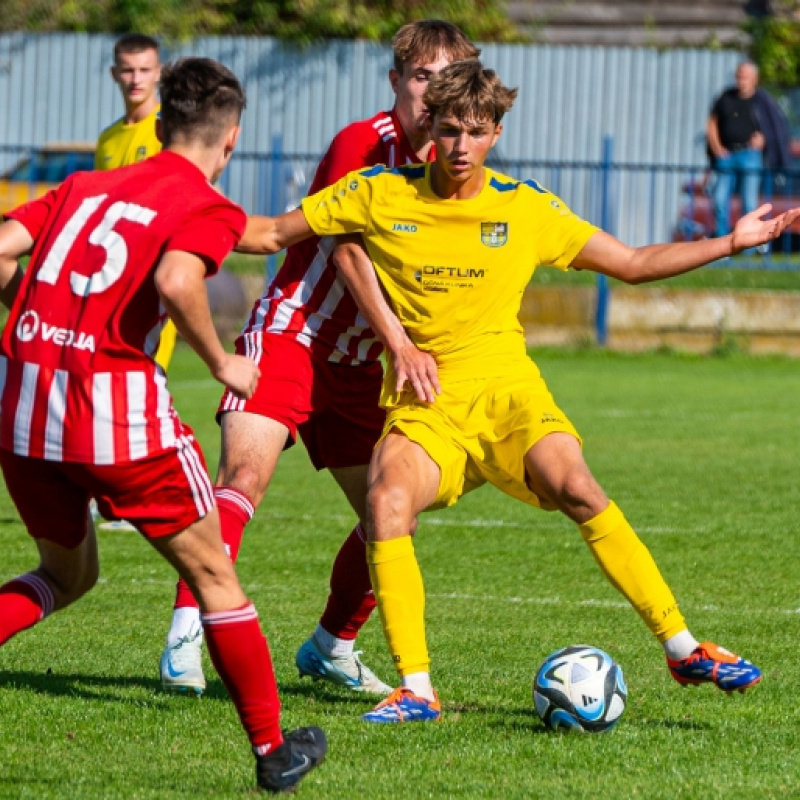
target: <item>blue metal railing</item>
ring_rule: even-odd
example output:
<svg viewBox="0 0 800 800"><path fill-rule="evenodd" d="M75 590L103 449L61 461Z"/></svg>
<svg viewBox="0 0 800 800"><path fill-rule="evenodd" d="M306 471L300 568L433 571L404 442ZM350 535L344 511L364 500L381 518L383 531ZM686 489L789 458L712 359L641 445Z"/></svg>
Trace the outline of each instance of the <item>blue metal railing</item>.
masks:
<svg viewBox="0 0 800 800"><path fill-rule="evenodd" d="M698 239L713 235L714 217L707 188L708 174L704 165L630 163L614 161L614 141L608 136L603 141L600 161L505 160L493 153L488 165L520 181L532 177L559 196L578 214L634 246L661 241ZM296 206L309 189L320 155L316 153L286 153L280 136L274 136L269 152L237 152L220 181L220 189L249 212L273 216ZM775 242L768 253L736 257L736 269L777 270L800 270L800 224ZM19 201L20 192L4 192L9 183L8 177L16 165L23 187L27 180L23 163L37 147L0 145L0 202ZM800 171L767 175L763 200L773 200L778 212L791 204L800 205ZM599 275L596 312L596 336L600 345L606 342L610 290L606 278ZM270 278L274 275L278 260L271 256L266 267ZM30 194L43 188L34 182L28 184ZM78 160L67 157L67 164L78 165ZM79 166L85 166L85 152Z"/></svg>

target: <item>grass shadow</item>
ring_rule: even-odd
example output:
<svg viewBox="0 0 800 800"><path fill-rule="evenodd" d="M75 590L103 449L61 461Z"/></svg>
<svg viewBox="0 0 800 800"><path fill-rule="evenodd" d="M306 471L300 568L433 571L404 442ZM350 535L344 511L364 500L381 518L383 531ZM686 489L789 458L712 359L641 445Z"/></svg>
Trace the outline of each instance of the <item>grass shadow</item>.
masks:
<svg viewBox="0 0 800 800"><path fill-rule="evenodd" d="M76 698L141 705L141 697L134 694L138 691L143 691L152 696L153 701L165 706L177 695L166 693L157 678L138 676L107 676L73 673L58 673L48 670L44 672L16 671L0 671L0 689L13 690L26 690L39 694L57 697ZM230 701L223 684L218 681L211 681L202 699Z"/></svg>

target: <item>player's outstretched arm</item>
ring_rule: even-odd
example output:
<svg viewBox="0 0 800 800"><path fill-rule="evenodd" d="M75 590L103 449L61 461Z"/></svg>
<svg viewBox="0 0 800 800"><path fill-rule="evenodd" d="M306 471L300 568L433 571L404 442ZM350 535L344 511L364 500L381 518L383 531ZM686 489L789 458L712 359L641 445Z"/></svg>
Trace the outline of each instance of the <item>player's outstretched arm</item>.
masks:
<svg viewBox="0 0 800 800"><path fill-rule="evenodd" d="M592 270L631 284L636 284L667 278L690 271L718 259L730 256L776 239L800 216L800 208L790 210L774 218L765 219L773 206L765 204L738 220L732 233L725 236L701 241L651 245L637 248L627 246L609 234L601 231L592 236L571 264L575 268Z"/></svg>
<svg viewBox="0 0 800 800"><path fill-rule="evenodd" d="M18 261L21 256L30 252L34 242L27 229L20 223L15 220L10 220L0 225L0 302L10 309L19 290L24 273Z"/></svg>
<svg viewBox="0 0 800 800"><path fill-rule="evenodd" d="M297 208L290 212L274 217L268 217L256 215L248 216L246 228L243 237L235 248L236 252L257 255L271 255L314 234L301 209Z"/></svg>
<svg viewBox="0 0 800 800"><path fill-rule="evenodd" d="M416 347L389 305L376 274L372 263L361 242L359 235L337 237L337 245L333 254L333 260L366 320L383 344L392 360L397 378L396 391L401 392L407 380L413 388L419 400L432 403L441 391L436 363L433 357Z"/></svg>
<svg viewBox="0 0 800 800"><path fill-rule="evenodd" d="M206 270L203 260L191 253L176 250L166 252L155 271L155 284L166 310L179 332L206 364L214 377L239 397L248 398L254 393L261 372L253 361L245 357L226 353L214 329L204 281Z"/></svg>

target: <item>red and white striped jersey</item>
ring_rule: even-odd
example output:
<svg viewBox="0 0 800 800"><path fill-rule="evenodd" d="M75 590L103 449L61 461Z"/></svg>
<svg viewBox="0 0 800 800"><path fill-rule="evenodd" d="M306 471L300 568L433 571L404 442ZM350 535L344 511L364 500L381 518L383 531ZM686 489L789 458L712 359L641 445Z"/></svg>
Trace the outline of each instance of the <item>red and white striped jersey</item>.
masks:
<svg viewBox="0 0 800 800"><path fill-rule="evenodd" d="M253 337L263 332L288 336L308 347L321 358L348 365L377 360L382 350L381 344L359 311L356 304L329 258L333 250L335 239L312 237L289 249L284 263L266 293L255 303L242 335ZM369 119L352 123L337 134L320 163L309 191L310 195L333 183L351 171L378 164L393 166L420 161L407 139L394 110L380 113ZM436 157L431 149L430 160Z"/></svg>
<svg viewBox="0 0 800 800"><path fill-rule="evenodd" d="M76 173L50 193L5 215L23 224L36 242L29 265L0 342L0 447L22 455L50 460L100 464L120 464L152 456L180 446L181 437L192 434L176 415L163 371L153 359L166 316L155 286L154 273L163 254L173 250L193 253L204 260L211 275L242 236L246 220L243 210L219 194L195 165L175 153L166 151L140 163L107 172Z"/></svg>

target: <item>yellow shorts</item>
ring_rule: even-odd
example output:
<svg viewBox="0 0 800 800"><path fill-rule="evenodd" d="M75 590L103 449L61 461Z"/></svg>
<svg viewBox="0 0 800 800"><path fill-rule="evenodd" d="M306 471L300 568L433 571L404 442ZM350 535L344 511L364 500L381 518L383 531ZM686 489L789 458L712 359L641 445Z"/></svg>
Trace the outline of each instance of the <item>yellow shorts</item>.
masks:
<svg viewBox="0 0 800 800"><path fill-rule="evenodd" d="M508 376L458 381L444 385L442 393L432 405L414 400L408 390L387 405L387 417L382 438L394 429L421 446L439 467L441 474L437 497L431 508L440 508L452 505L464 494L488 482L507 494L537 507L540 501L527 485L523 459L528 450L548 433L566 432L581 442L581 438L572 424L557 405L533 362L527 361Z"/></svg>
<svg viewBox="0 0 800 800"><path fill-rule="evenodd" d="M159 346L155 355L155 361L166 371L170 362L176 344L177 334L177 330L171 319L168 318L161 332L161 336Z"/></svg>

